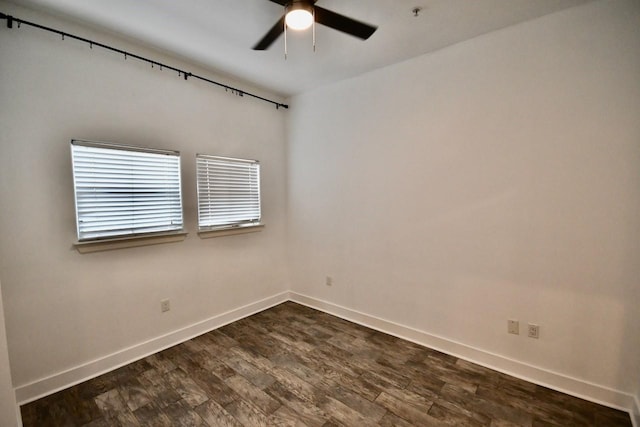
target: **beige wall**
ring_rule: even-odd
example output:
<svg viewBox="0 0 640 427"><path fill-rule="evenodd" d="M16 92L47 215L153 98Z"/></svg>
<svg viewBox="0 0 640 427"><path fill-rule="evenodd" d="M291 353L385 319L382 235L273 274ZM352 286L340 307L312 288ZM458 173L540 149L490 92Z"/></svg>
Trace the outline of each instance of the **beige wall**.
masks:
<svg viewBox="0 0 640 427"><path fill-rule="evenodd" d="M492 33L446 49L294 97L289 121L289 249L293 291L413 328L532 366L623 392L630 396L636 392L638 378L628 374L640 371L640 261L640 48L640 2L619 0L595 2ZM526 338L526 322L540 324L540 340ZM507 335L507 319L520 319L521 336ZM333 276L333 287L325 287L325 276Z"/></svg>
<svg viewBox="0 0 640 427"><path fill-rule="evenodd" d="M288 289L285 264L285 110L247 97L240 98L208 84L185 80L171 73L79 43L24 27L11 31L3 29L0 47L0 196L0 272L13 379L16 387L50 376ZM181 151L185 224L189 235L184 242L81 255L71 246L75 239L74 200L69 143L72 138L119 142ZM261 163L264 229L259 233L200 240L197 233L195 153L259 159ZM215 75L114 38L0 2L3 11L132 50L219 80ZM160 299L171 299L171 312L161 315ZM229 81L249 91L248 85Z"/></svg>
<svg viewBox="0 0 640 427"><path fill-rule="evenodd" d="M0 425L9 427L18 425L18 414L14 390L12 384L8 353L5 326L4 314L1 291L0 293Z"/></svg>

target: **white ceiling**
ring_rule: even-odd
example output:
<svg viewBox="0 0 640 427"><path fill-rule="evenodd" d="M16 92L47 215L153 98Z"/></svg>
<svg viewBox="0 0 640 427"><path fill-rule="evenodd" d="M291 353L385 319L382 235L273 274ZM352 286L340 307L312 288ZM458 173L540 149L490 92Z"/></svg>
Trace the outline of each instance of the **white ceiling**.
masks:
<svg viewBox="0 0 640 427"><path fill-rule="evenodd" d="M433 51L499 29L592 0L318 0L318 5L361 21L377 25L378 29L367 42L319 25L316 30L316 53L312 51L311 32L299 33L288 32L288 59L284 59L284 44L282 36L266 51L255 51L250 48L270 29L283 13L283 7L267 0L21 0L20 4L44 10L111 31L198 63L216 72L242 79L285 96L303 92L317 86L340 80ZM417 6L422 8L420 15L414 18L412 11Z"/></svg>

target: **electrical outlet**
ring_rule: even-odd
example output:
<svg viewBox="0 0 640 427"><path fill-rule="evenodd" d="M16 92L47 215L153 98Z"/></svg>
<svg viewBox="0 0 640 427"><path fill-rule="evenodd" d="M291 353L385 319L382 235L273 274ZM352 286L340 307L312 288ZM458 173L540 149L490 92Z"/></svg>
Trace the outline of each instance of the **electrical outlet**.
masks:
<svg viewBox="0 0 640 427"><path fill-rule="evenodd" d="M538 339L539 337L539 325L533 324L528 324L528 337Z"/></svg>
<svg viewBox="0 0 640 427"><path fill-rule="evenodd" d="M508 320L508 333L513 334L519 335L519 321L517 320Z"/></svg>
<svg viewBox="0 0 640 427"><path fill-rule="evenodd" d="M165 300L161 300L161 312L166 312L170 311L170 300L168 299L163 299Z"/></svg>
<svg viewBox="0 0 640 427"><path fill-rule="evenodd" d="M333 278L329 276L326 276L326 286L332 286L333 284Z"/></svg>

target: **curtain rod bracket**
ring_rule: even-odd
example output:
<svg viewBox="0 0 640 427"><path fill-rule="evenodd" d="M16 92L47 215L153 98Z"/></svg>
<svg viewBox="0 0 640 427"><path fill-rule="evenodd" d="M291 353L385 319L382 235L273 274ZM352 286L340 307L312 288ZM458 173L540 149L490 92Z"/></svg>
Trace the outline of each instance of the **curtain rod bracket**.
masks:
<svg viewBox="0 0 640 427"><path fill-rule="evenodd" d="M7 28L11 29L15 28L13 26L14 20L18 22L18 27L20 27L21 20L17 19L10 15L5 14L0 12L0 19L6 19L7 21Z"/></svg>

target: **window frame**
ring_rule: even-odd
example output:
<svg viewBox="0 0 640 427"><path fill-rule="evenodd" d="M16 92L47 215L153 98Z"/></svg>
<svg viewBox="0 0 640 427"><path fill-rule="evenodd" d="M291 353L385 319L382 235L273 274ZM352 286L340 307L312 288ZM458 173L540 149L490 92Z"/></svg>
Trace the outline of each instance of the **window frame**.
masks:
<svg viewBox="0 0 640 427"><path fill-rule="evenodd" d="M113 242L114 244L106 247L106 249L153 244L181 240L186 236L184 218L184 210L182 186L181 156L179 151L166 150L118 143L72 139L70 145L72 165L73 184L76 226L76 239L75 246L81 252L93 252L86 248L96 244ZM177 227L161 230L115 233L98 236L85 237L88 232L82 233L80 225L81 217L78 210L79 204L77 159L73 147L83 147L113 150L115 154L126 152L133 152L171 156L176 158L176 174L172 179L177 179L177 185L168 186L169 191L178 188L179 216L179 223ZM125 242L139 240L141 244L129 244ZM175 215L175 208L166 210L171 215ZM175 204L176 200L172 197L171 201ZM128 206L135 206L134 201Z"/></svg>
<svg viewBox="0 0 640 427"><path fill-rule="evenodd" d="M213 237L213 235L224 235L237 234L247 232L260 231L264 225L262 215L261 165L258 160L220 156L198 153L196 155L196 190L198 221L198 232L201 237ZM211 197L203 201L202 196L205 192L201 187L202 183L201 174L209 172L209 168L202 170L202 163L200 159L215 161L231 165L236 164L249 164L255 173L255 185L257 188L257 215L251 219L225 223L215 224L209 224L202 225L205 219L201 208L203 203L209 202L210 204L214 199ZM252 191L249 183L248 191L250 195ZM210 185L209 180L206 184ZM249 181L254 178L252 176Z"/></svg>

